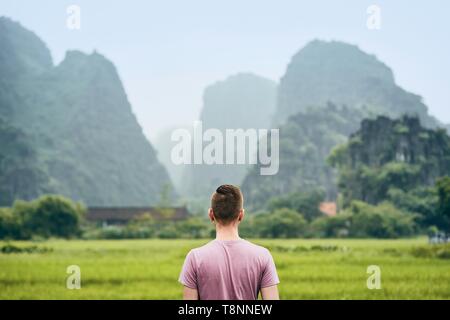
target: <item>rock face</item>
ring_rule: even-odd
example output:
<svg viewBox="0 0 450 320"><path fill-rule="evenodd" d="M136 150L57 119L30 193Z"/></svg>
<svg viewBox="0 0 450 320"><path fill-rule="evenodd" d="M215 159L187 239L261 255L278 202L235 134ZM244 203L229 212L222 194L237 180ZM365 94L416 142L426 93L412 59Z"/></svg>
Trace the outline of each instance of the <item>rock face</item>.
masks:
<svg viewBox="0 0 450 320"><path fill-rule="evenodd" d="M394 120L381 116L374 120L363 120L360 130L350 136L349 142L337 148L329 159L340 171L339 185L346 204L353 200L362 200L372 204L376 204L386 199L390 190L397 189L405 192L418 188L434 185L437 178L450 174L450 138L443 129L432 130L422 127L418 118L405 116L400 119Z"/></svg>
<svg viewBox="0 0 450 320"><path fill-rule="evenodd" d="M450 138L441 130L432 130L422 127L418 118L406 116L394 120L383 116L379 116L374 120L367 119L362 122L361 127L358 131L350 136L350 143L348 146L349 164L353 169L359 164L363 164L369 166L381 166L393 161L421 165L428 163L430 165L428 169L434 169L427 173L430 179L425 179L425 182L433 181L437 177L445 174L450 171Z"/></svg>
<svg viewBox="0 0 450 320"><path fill-rule="evenodd" d="M40 39L32 33L9 19L0 18L0 115L13 126L23 131L29 138L29 142L37 152L37 164L49 177L49 191L62 194L90 205L110 205L114 206L147 205L155 204L159 199L161 190L167 185L171 185L167 172L157 159L154 149L146 139L132 111L121 82L114 65L103 56L95 52L89 55L76 51L69 51L59 66L53 66L49 51Z"/></svg>
<svg viewBox="0 0 450 320"><path fill-rule="evenodd" d="M9 206L16 198L27 199L31 199L49 191L49 183L48 176L42 170L37 162L36 151L30 143L30 137L26 135L23 131L11 126L1 117L0 118L0 190L0 206Z"/></svg>
<svg viewBox="0 0 450 320"><path fill-rule="evenodd" d="M391 69L381 62L377 58L362 51L356 46L336 41L328 42L316 40L309 43L294 56L288 66L285 75L280 79L275 123L283 122L288 116L303 111L312 106L324 106L329 100L338 105L345 105L355 108L364 108L376 114L382 114L397 117L404 114L417 115L425 126L432 127L439 125L438 121L428 115L426 106L420 96L407 92L396 84Z"/></svg>
<svg viewBox="0 0 450 320"><path fill-rule="evenodd" d="M200 118L203 125L203 130L214 128L220 130L225 137L225 129L255 129L270 128L271 118L275 109L276 89L276 83L272 81L253 74L242 73L229 77L206 88L203 97L203 106ZM248 165L204 165L186 166L184 194L196 197L208 197L220 184L229 183L240 185L248 169Z"/></svg>

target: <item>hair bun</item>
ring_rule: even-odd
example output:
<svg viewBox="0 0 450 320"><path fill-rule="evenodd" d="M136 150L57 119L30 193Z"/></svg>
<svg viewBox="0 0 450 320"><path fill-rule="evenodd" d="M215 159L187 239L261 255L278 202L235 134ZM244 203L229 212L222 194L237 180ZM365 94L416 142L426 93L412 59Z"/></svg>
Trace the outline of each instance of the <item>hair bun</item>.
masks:
<svg viewBox="0 0 450 320"><path fill-rule="evenodd" d="M220 185L222 186L219 186L216 190L217 193L221 194L225 194L226 192L226 187L224 185Z"/></svg>

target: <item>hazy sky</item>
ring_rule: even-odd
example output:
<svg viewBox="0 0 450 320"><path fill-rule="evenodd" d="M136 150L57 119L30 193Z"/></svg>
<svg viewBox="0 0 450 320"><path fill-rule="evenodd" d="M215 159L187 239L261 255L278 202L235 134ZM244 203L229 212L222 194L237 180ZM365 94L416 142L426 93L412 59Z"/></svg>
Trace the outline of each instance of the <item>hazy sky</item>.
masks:
<svg viewBox="0 0 450 320"><path fill-rule="evenodd" d="M292 56L311 39L340 40L356 44L362 49L375 55L393 69L398 84L407 90L422 95L432 114L442 121L450 123L450 1L413 1L409 0L383 1L348 0L310 1L221 0L135 1L78 0L68 1L41 0L36 1L0 0L0 14L10 17L36 33L50 47L55 63L61 62L67 49L78 49L89 53L95 49L114 62L122 79L134 111L150 140L163 128L181 124L191 124L199 115L204 87L237 72L252 72L278 81ZM367 7L372 4L380 5L382 19L381 30L368 30L366 26ZM81 30L69 30L66 26L66 8L73 3L81 7Z"/></svg>

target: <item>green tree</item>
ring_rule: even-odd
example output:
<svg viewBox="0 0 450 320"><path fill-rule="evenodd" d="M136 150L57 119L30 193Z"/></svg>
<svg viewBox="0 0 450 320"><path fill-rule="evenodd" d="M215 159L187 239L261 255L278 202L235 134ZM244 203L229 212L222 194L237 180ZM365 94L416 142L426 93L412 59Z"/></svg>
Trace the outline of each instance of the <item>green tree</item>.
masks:
<svg viewBox="0 0 450 320"><path fill-rule="evenodd" d="M415 219L417 218L415 214L403 212L390 203L385 202L377 206L373 206L364 202L354 201L351 205L347 212L350 219L350 228L349 232L352 237L394 238L413 235L416 229Z"/></svg>
<svg viewBox="0 0 450 320"><path fill-rule="evenodd" d="M206 221L206 220L199 217L194 217L181 221L175 222L175 226L177 231L180 237L187 238L195 238L195 239L207 237L213 229L211 224Z"/></svg>
<svg viewBox="0 0 450 320"><path fill-rule="evenodd" d="M437 181L436 186L439 198L438 211L441 216L442 216L443 220L441 226L448 230L450 225L450 176L445 176Z"/></svg>
<svg viewBox="0 0 450 320"><path fill-rule="evenodd" d="M0 239L22 239L21 225L19 219L13 213L9 208L0 208Z"/></svg>
<svg viewBox="0 0 450 320"><path fill-rule="evenodd" d="M316 220L311 224L312 229L315 235L322 237L342 237L365 238L395 238L415 235L417 228L415 221L417 215L407 212L401 211L392 204L387 202L375 206L359 201L354 201L348 208L336 216L332 217L323 217Z"/></svg>
<svg viewBox="0 0 450 320"><path fill-rule="evenodd" d="M20 201L16 201L12 208L13 214L17 216L21 223L22 232L24 237L29 238L33 236L49 237L53 236L58 237L71 237L80 235L80 226L84 211L83 205L75 203L68 199L61 196L53 195L45 195L36 200L30 202Z"/></svg>
<svg viewBox="0 0 450 320"><path fill-rule="evenodd" d="M259 236L266 238L296 238L305 235L307 223L304 217L296 211L286 208L278 209L271 213L261 214L255 217L254 226Z"/></svg>
<svg viewBox="0 0 450 320"><path fill-rule="evenodd" d="M326 216L321 217L315 220L311 224L311 230L314 236L321 237L335 237L340 238L349 236L349 228L351 223L350 219L350 215L346 213L342 213L335 216L330 217Z"/></svg>
<svg viewBox="0 0 450 320"><path fill-rule="evenodd" d="M438 204L439 198L435 187L419 187L407 192L397 188L390 188L388 192L388 201L394 204L395 206L403 211L412 212L418 214L417 223L421 225L424 230L431 226L442 226L442 217L438 211Z"/></svg>

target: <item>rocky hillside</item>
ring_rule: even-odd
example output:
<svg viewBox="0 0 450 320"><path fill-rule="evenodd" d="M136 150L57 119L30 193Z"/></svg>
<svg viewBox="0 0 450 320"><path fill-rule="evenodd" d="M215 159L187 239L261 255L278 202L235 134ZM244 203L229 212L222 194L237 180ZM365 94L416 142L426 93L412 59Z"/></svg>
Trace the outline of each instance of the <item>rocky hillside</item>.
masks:
<svg viewBox="0 0 450 320"><path fill-rule="evenodd" d="M0 18L0 116L12 126L24 132L28 138L28 143L36 152L36 162L40 170L48 176L47 190L81 200L90 205L147 205L158 202L162 188L171 183L165 168L158 162L154 149L146 139L133 113L117 71L113 64L103 56L95 52L89 55L76 51L67 52L65 59L57 66L53 65L49 51L43 42L35 35L17 23L5 18ZM23 198L19 193L15 198Z"/></svg>
<svg viewBox="0 0 450 320"><path fill-rule="evenodd" d="M397 189L406 192L416 189L435 185L436 179L450 174L450 139L445 130L440 129L434 130L424 128L416 117L405 116L400 119L394 120L381 116L374 120L364 120L359 130L350 136L349 142L334 149L329 161L340 171L339 188L343 195L344 205L355 199L375 204L385 200L392 191Z"/></svg>
<svg viewBox="0 0 450 320"><path fill-rule="evenodd" d="M396 84L392 70L373 55L365 53L356 46L341 42L334 41L330 42L316 40L309 43L296 54L292 58L285 73L280 81L279 87L275 123L281 123L289 116L305 110L312 106L324 106L329 100L337 105L346 105L353 108L365 108L377 114L382 114L397 117L404 114L417 115L426 127L435 127L441 124L437 120L428 115L428 110L421 97L403 89Z"/></svg>

